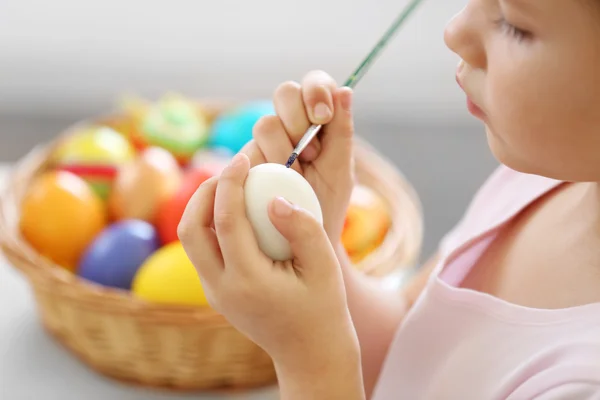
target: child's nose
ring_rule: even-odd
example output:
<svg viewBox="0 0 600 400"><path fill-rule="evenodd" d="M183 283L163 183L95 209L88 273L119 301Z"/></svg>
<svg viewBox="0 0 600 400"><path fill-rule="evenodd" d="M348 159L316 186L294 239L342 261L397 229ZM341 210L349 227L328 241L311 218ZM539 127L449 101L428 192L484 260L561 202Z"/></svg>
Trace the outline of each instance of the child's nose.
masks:
<svg viewBox="0 0 600 400"><path fill-rule="evenodd" d="M482 40L482 33L478 28L479 23L468 6L452 18L446 26L444 33L444 40L448 48L455 53L468 64L474 68L486 69L486 58L485 51Z"/></svg>

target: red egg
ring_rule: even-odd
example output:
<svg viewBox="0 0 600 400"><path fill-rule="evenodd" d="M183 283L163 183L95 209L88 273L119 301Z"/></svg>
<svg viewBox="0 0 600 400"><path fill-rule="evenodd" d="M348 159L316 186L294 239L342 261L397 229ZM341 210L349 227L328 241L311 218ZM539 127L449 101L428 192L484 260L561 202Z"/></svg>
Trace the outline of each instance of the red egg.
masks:
<svg viewBox="0 0 600 400"><path fill-rule="evenodd" d="M177 228L182 216L189 201L199 186L206 180L214 175L209 171L201 168L194 168L187 171L184 175L183 180L179 188L174 195L161 205L158 211L156 223L160 239L163 244L167 244L172 242L178 240L177 232Z"/></svg>

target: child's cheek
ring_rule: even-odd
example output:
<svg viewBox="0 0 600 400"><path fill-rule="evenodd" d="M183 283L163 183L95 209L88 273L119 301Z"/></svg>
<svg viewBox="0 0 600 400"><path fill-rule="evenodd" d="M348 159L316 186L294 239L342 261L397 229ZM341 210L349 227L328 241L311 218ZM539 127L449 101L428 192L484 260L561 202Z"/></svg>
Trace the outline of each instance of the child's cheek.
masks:
<svg viewBox="0 0 600 400"><path fill-rule="evenodd" d="M538 97L530 82L509 67L503 74L492 70L488 72L485 89L485 98L489 120L487 126L491 150L500 161L512 168L524 172L532 172L538 163L539 144L547 128L547 119L543 115L539 107Z"/></svg>

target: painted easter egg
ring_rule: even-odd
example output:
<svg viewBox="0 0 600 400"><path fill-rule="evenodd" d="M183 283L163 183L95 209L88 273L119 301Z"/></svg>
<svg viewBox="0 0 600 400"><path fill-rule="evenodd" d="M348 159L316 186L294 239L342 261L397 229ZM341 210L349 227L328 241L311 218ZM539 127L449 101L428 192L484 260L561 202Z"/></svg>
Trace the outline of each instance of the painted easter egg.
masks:
<svg viewBox="0 0 600 400"><path fill-rule="evenodd" d="M121 167L115 180L108 203L111 216L114 220L127 219L140 219L154 223L158 207L165 201L172 196L179 187L182 173L180 167L174 157L167 150L157 147L150 147L145 150L133 161Z"/></svg>
<svg viewBox="0 0 600 400"><path fill-rule="evenodd" d="M146 221L132 219L120 221L108 226L100 233L86 250L81 258L77 272L81 277L101 285L119 288L128 290L137 271L144 261L160 247L156 228Z"/></svg>
<svg viewBox="0 0 600 400"><path fill-rule="evenodd" d="M346 251L353 262L357 263L379 247L385 238L391 225L391 217L388 209L380 196L367 186L361 185L356 185L353 190L349 206L347 212L342 237L342 242Z"/></svg>
<svg viewBox="0 0 600 400"><path fill-rule="evenodd" d="M99 123L114 130L130 141L132 137L133 132L136 128L137 122L133 117L124 113L121 113L108 116L100 120ZM132 142L132 147L134 147Z"/></svg>
<svg viewBox="0 0 600 400"><path fill-rule="evenodd" d="M29 188L23 200L21 207L20 229L27 242L40 253L53 261L67 270L74 271L83 252L105 226L107 221L104 203L83 179L70 172L64 171L50 171L38 177Z"/></svg>
<svg viewBox="0 0 600 400"><path fill-rule="evenodd" d="M136 139L139 147L154 146L162 147L172 153L180 163L187 164L197 150L206 144L209 134L209 125L206 117L195 104L179 96L169 95L149 107L141 120Z"/></svg>
<svg viewBox="0 0 600 400"><path fill-rule="evenodd" d="M157 214L156 224L162 243L167 244L172 242L178 240L177 232L177 228L185 210L187 204L201 183L213 176L212 172L201 168L191 168L184 174L181 185L175 194L162 204Z"/></svg>
<svg viewBox="0 0 600 400"><path fill-rule="evenodd" d="M107 198L118 169L122 165L135 157L136 152L131 143L121 134L106 126L92 126L76 132L69 136L58 146L53 155L53 160L57 169L71 172L83 178L103 200Z"/></svg>
<svg viewBox="0 0 600 400"><path fill-rule="evenodd" d="M145 263L139 268L132 285L132 293L138 298L155 303L201 306L207 306L207 300L197 272L185 252L181 244L178 240L161 248L147 259Z"/></svg>
<svg viewBox="0 0 600 400"><path fill-rule="evenodd" d="M229 149L233 153L238 153L243 147L248 142L252 139L252 135L253 127L260 118L266 115L274 115L275 111L271 101L254 101L228 110L219 115L215 120L212 126L209 144L210 147L221 147Z"/></svg>

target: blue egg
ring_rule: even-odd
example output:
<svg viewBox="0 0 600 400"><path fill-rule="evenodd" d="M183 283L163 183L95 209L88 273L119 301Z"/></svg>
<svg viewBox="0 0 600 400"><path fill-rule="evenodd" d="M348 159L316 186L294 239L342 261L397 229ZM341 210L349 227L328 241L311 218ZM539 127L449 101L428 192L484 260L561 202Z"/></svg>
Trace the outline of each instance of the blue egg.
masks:
<svg viewBox="0 0 600 400"><path fill-rule="evenodd" d="M83 278L101 285L129 290L133 279L137 271L144 261L159 248L160 244L157 231L153 225L143 220L130 219L117 222L107 227L100 233L86 250L80 260L77 273Z"/></svg>
<svg viewBox="0 0 600 400"><path fill-rule="evenodd" d="M226 148L235 153L239 152L247 142L249 142L252 138L253 127L260 118L266 115L275 115L275 110L271 101L260 100L248 103L237 107L224 113L217 117L212 126L209 142L209 146Z"/></svg>

